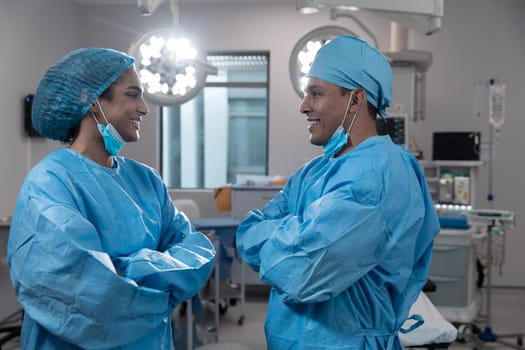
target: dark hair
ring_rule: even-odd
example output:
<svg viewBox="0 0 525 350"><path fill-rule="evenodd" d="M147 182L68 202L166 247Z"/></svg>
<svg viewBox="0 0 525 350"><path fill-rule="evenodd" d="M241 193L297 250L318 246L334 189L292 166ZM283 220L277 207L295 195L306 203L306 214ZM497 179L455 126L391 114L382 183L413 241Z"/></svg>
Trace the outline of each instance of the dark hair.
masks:
<svg viewBox="0 0 525 350"><path fill-rule="evenodd" d="M116 81L115 81L105 90L100 94L99 98L104 99L111 101L113 97L113 89L112 89Z"/></svg>
<svg viewBox="0 0 525 350"><path fill-rule="evenodd" d="M378 114L377 108L367 101L367 108L369 115L372 120L376 120L377 118L377 112ZM343 96L353 91L343 87L340 87L341 91L341 95L343 95Z"/></svg>
<svg viewBox="0 0 525 350"><path fill-rule="evenodd" d="M72 144L78 135L80 130L80 120L74 127L70 129L66 139L65 138L64 143Z"/></svg>

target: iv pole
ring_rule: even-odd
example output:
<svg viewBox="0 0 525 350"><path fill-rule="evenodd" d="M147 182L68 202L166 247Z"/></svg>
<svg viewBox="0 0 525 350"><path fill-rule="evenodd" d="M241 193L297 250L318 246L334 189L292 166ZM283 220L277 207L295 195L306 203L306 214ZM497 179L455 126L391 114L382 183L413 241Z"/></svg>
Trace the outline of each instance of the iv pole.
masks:
<svg viewBox="0 0 525 350"><path fill-rule="evenodd" d="M507 334L498 335L493 333L491 325L492 323L492 304L491 300L492 288L492 239L493 229L499 221L496 217L491 217L487 229L488 230L487 253L487 272L486 295L486 317L485 328L479 335L479 339L485 342L496 342L515 349L525 349L523 346L523 333ZM494 211L493 176L493 154L494 134L495 128L494 123L499 122L498 127L502 125L504 119L494 122L489 114L489 137L488 160L488 189L487 200L489 204L489 209ZM517 337L517 345L501 340L501 338L511 338ZM494 113L493 109L498 109L498 112L503 113L502 105L498 107L491 107L489 113ZM489 79L489 86L492 86L498 82L497 79ZM499 103L503 103L502 99ZM491 95L489 98L493 98Z"/></svg>

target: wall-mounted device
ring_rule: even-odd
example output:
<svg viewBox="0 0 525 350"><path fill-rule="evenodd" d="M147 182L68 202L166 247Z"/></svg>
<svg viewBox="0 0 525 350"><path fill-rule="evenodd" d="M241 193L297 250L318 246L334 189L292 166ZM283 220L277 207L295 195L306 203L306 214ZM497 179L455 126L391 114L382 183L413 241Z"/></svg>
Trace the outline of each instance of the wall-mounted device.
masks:
<svg viewBox="0 0 525 350"><path fill-rule="evenodd" d="M376 127L378 135L389 135L393 142L397 144L410 148L409 141L409 119L407 114L400 114L388 113L388 116L381 118L376 118Z"/></svg>
<svg viewBox="0 0 525 350"><path fill-rule="evenodd" d="M34 128L32 122L32 105L34 97L34 95L33 94L29 94L24 97L23 101L24 105L24 127L25 131L29 137L42 137Z"/></svg>
<svg viewBox="0 0 525 350"><path fill-rule="evenodd" d="M480 150L481 136L480 132L468 131L470 132L433 132L433 160L461 160L465 161L472 160L480 160Z"/></svg>

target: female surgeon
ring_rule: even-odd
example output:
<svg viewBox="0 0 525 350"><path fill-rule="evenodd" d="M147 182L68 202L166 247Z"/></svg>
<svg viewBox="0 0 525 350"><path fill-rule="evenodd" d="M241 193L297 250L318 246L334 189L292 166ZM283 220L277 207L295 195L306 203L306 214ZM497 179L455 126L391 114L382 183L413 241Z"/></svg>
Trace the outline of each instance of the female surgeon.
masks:
<svg viewBox="0 0 525 350"><path fill-rule="evenodd" d="M70 144L49 154L30 171L23 184L13 217L8 246L8 258L12 282L18 299L25 312L22 329L22 349L96 349L173 349L170 316L176 305L198 293L207 280L215 254L213 246L204 235L194 230L186 216L172 204L165 185L155 170L134 160L117 155L124 143L139 141L141 121L150 111L143 98L143 89L134 66L134 58L115 50L100 48L82 48L69 53L47 70L36 92L32 109L32 118L35 129L43 136Z"/></svg>

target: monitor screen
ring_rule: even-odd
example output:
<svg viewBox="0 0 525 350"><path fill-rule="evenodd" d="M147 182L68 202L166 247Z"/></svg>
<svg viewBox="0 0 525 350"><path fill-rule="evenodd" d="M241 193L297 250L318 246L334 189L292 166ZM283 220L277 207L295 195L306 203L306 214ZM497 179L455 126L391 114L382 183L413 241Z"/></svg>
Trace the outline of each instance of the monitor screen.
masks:
<svg viewBox="0 0 525 350"><path fill-rule="evenodd" d="M409 147L408 118L406 114L389 114L385 119L377 118L376 123L377 133L380 135L389 135L393 142L397 144Z"/></svg>

